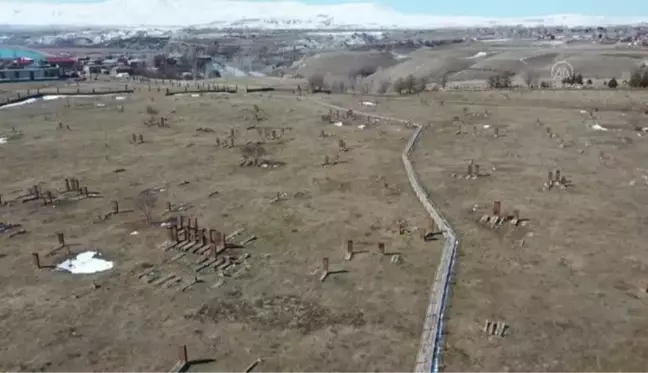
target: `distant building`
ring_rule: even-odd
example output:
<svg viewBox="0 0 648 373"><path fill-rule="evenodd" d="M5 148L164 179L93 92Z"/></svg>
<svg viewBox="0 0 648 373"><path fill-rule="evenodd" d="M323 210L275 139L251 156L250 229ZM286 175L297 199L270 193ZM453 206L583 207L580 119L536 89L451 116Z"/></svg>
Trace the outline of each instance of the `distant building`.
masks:
<svg viewBox="0 0 648 373"><path fill-rule="evenodd" d="M54 66L55 65L68 71L73 69L77 63L77 60L73 58L63 57L50 57L46 59L47 63Z"/></svg>
<svg viewBox="0 0 648 373"><path fill-rule="evenodd" d="M109 68L119 65L120 61L117 59L105 59L100 63Z"/></svg>
<svg viewBox="0 0 648 373"><path fill-rule="evenodd" d="M96 65L92 64L90 65L85 65L83 68L84 72L87 74L101 74L103 66L101 65Z"/></svg>
<svg viewBox="0 0 648 373"><path fill-rule="evenodd" d="M127 62L127 64L132 68L141 68L145 67L146 64L145 61L138 59L132 59Z"/></svg>
<svg viewBox="0 0 648 373"><path fill-rule="evenodd" d="M63 72L61 68L57 67L25 67L27 68L22 68L0 69L0 82L36 81L49 80L58 80L63 76Z"/></svg>
<svg viewBox="0 0 648 373"><path fill-rule="evenodd" d="M112 75L125 74L133 75L134 71L134 70L132 67L128 66L116 66L111 69L111 73Z"/></svg>

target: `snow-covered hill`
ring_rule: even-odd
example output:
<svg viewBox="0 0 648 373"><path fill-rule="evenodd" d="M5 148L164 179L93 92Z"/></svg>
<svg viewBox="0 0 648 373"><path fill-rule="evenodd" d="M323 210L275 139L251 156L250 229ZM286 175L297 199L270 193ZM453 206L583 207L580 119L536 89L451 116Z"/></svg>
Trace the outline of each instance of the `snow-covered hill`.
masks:
<svg viewBox="0 0 648 373"><path fill-rule="evenodd" d="M40 25L117 26L125 27L144 26L194 26L201 28L305 29L370 29L391 28L395 29L513 25L579 26L648 23L648 17L623 18L615 17L597 17L578 15L559 15L536 18L513 19L509 18L492 19L477 17L400 14L391 9L371 3L353 3L334 5L309 5L294 1L180 0L107 0L96 2L57 3L52 1L0 0L0 24L11 25Z"/></svg>

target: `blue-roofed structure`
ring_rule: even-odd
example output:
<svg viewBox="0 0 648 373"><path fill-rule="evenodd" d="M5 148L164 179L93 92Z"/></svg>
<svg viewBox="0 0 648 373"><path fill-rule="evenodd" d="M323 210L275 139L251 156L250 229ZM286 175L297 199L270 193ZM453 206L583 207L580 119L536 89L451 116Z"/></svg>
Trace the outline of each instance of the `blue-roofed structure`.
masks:
<svg viewBox="0 0 648 373"><path fill-rule="evenodd" d="M22 48L8 47L4 46L0 46L0 59L9 59L28 58L34 60L44 60L48 57L43 53L32 50Z"/></svg>

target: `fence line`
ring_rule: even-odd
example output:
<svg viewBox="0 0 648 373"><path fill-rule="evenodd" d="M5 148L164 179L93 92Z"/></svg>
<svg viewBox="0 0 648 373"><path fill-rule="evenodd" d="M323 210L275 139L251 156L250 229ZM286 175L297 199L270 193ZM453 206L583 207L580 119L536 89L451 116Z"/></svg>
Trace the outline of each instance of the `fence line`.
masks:
<svg viewBox="0 0 648 373"><path fill-rule="evenodd" d="M416 361L415 372L438 372L442 350L443 336L443 321L450 289L450 282L459 243L454 230L432 201L422 186L409 158L425 128L424 126L401 119L354 111L355 114L372 117L407 125L412 125L417 128L403 151L401 156L409 182L417 197L430 216L442 232L445 240L444 247L430 292L430 301L426 313L420 345ZM315 100L319 104L337 110L347 110L349 109Z"/></svg>

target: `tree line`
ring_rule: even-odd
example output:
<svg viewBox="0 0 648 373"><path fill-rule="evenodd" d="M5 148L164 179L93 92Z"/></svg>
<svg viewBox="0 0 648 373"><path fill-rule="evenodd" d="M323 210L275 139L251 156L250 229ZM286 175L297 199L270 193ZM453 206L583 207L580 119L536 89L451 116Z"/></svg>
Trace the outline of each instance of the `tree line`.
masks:
<svg viewBox="0 0 648 373"><path fill-rule="evenodd" d="M392 92L402 95L408 95L417 94L424 91L430 83L435 83L437 87L445 88L451 71L435 79L428 76L417 77L412 74L392 80L388 79L371 79L371 75L376 73L376 69L364 68L357 71L352 72L347 79L338 79L320 74L313 74L308 79L308 84L312 92L343 93L349 90L366 94L371 92L382 94ZM488 87L492 89L506 89L515 87L512 80L516 74L512 72L502 72L490 76L487 80ZM621 83L632 88L648 88L648 68L645 64L632 71L630 79ZM538 82L538 75L532 72L526 72L521 75L526 85L530 88L536 88L547 89L552 87L551 83L544 81ZM592 79L587 79L580 73L574 72L573 74L560 80L563 85L574 85L589 86L593 85ZM620 84L616 77L603 81L604 85L612 89L617 88Z"/></svg>

